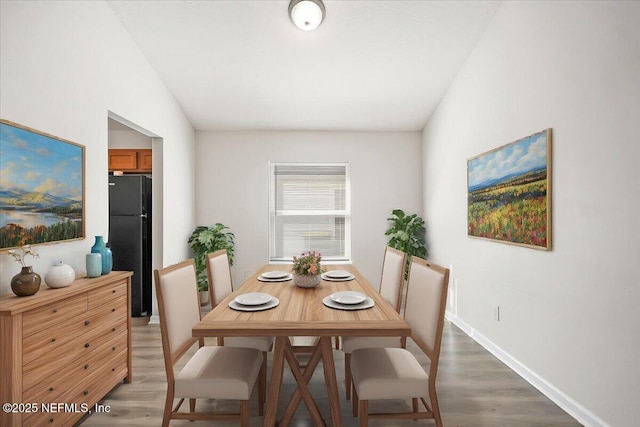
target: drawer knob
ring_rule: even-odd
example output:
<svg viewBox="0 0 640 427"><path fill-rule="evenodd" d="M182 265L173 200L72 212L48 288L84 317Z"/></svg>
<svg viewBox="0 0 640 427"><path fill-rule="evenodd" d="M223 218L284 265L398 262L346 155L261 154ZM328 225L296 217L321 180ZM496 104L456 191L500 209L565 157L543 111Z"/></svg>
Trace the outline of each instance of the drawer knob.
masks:
<svg viewBox="0 0 640 427"><path fill-rule="evenodd" d="M116 348L114 345L112 348L112 351L115 351L116 349Z"/></svg>
<svg viewBox="0 0 640 427"><path fill-rule="evenodd" d="M115 332L116 330L116 329L114 326L112 329L112 332Z"/></svg>
<svg viewBox="0 0 640 427"><path fill-rule="evenodd" d="M54 391L54 389L55 388L51 387L49 389L50 392Z"/></svg>
<svg viewBox="0 0 640 427"><path fill-rule="evenodd" d="M52 419L51 417L48 422L51 423L55 422L54 421L53 417Z"/></svg>
<svg viewBox="0 0 640 427"><path fill-rule="evenodd" d="M113 292L111 293L114 293L115 295L116 291L115 289L111 291Z"/></svg>
<svg viewBox="0 0 640 427"><path fill-rule="evenodd" d="M58 309L56 308L55 307L52 311L53 313L57 313Z"/></svg>
<svg viewBox="0 0 640 427"><path fill-rule="evenodd" d="M89 320L85 320L84 323L85 327L86 326L90 324L90 321Z"/></svg>
<svg viewBox="0 0 640 427"><path fill-rule="evenodd" d="M55 337L51 339L51 341L52 343L56 341L56 338Z"/></svg>
<svg viewBox="0 0 640 427"><path fill-rule="evenodd" d="M86 389L83 393L85 396L89 394L89 391L87 390Z"/></svg>
<svg viewBox="0 0 640 427"><path fill-rule="evenodd" d="M85 370L89 368L89 364L85 364L84 367Z"/></svg>
<svg viewBox="0 0 640 427"><path fill-rule="evenodd" d="M89 343L85 343L84 347L87 348L91 347L90 346L90 344Z"/></svg>
<svg viewBox="0 0 640 427"><path fill-rule="evenodd" d="M112 312L115 312L117 310L114 308L112 308Z"/></svg>

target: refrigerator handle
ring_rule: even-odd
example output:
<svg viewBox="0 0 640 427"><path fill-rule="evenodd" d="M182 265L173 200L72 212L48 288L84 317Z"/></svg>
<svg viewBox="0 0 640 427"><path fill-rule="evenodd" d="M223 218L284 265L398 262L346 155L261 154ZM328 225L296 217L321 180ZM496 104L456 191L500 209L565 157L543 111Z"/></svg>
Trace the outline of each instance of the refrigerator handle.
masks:
<svg viewBox="0 0 640 427"><path fill-rule="evenodd" d="M147 218L147 214L145 213L137 215L141 218Z"/></svg>

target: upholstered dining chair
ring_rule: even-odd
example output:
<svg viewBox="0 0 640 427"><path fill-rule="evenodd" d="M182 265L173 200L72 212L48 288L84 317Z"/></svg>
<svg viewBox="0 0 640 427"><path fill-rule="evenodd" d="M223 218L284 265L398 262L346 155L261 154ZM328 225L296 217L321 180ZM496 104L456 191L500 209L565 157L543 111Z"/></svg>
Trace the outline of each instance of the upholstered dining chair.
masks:
<svg viewBox="0 0 640 427"><path fill-rule="evenodd" d="M209 420L239 420L242 426L249 426L249 400L262 364L261 352L257 349L213 346L204 346L204 340L192 337L192 329L201 319L194 259L190 259L180 263L154 271L156 291L159 311L162 346L168 386L163 417L163 427L167 427L172 419ZM240 410L237 414L205 412L195 412L196 398L234 400L240 400ZM198 341L198 349L179 371L175 366ZM190 400L190 412L179 412L180 408L185 398ZM180 399L174 409L173 404L176 398Z"/></svg>
<svg viewBox="0 0 640 427"><path fill-rule="evenodd" d="M351 357L353 404L353 416L359 416L361 426L367 426L369 418L387 418L434 419L436 426L441 427L442 423L435 386L441 345L449 275L449 270L419 258L412 256L409 276L405 309L405 319L412 327L411 338L430 360L428 375L411 352L403 348L366 348L354 350ZM413 411L409 413L395 414L368 414L369 400L388 399L412 399ZM418 399L424 405L426 412L419 410ZM424 398L429 398L429 404Z"/></svg>
<svg viewBox="0 0 640 427"><path fill-rule="evenodd" d="M400 250L387 246L385 249L379 292L400 314L406 259L406 254ZM351 353L355 350L360 348L385 347L404 347L406 339L398 337L362 337L350 336L341 338L341 347L345 355L344 362L346 398L349 400L351 396L351 372L350 365Z"/></svg>
<svg viewBox="0 0 640 427"><path fill-rule="evenodd" d="M209 291L212 308L214 308L225 298L233 292L231 273L228 255L226 249L222 249L207 255L207 272L209 284ZM228 337L226 338L218 337L218 345L232 347L241 347L254 348L262 351L263 361L260 373L260 401L264 402L266 398L267 353L273 345L274 337Z"/></svg>

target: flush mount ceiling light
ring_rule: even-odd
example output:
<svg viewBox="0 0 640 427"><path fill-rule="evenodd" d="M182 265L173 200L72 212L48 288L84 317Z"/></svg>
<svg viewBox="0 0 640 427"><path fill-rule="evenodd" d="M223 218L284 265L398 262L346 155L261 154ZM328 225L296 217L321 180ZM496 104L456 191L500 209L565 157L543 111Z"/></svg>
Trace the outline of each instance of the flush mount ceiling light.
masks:
<svg viewBox="0 0 640 427"><path fill-rule="evenodd" d="M289 15L293 23L299 28L305 31L310 31L316 29L323 21L325 14L325 8L322 0L291 0L288 10L289 11Z"/></svg>

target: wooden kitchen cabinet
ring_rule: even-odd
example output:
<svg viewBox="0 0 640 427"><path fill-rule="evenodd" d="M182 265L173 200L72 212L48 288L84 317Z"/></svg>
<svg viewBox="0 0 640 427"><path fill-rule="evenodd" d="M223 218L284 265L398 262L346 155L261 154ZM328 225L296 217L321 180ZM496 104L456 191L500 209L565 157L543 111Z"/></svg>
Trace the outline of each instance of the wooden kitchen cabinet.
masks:
<svg viewBox="0 0 640 427"><path fill-rule="evenodd" d="M43 285L38 293L30 297L0 296L0 402L17 404L16 411L0 412L0 425L9 427L50 425L55 426L71 426L85 415L85 409L91 409L120 381L131 382L131 361L130 272L113 272L97 278L83 278L75 280L68 288L51 289ZM65 404L62 410L47 410L49 404Z"/></svg>
<svg viewBox="0 0 640 427"><path fill-rule="evenodd" d="M108 168L110 172L117 171L121 171L127 173L152 173L152 149L108 149Z"/></svg>

